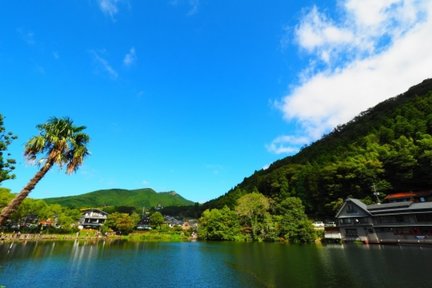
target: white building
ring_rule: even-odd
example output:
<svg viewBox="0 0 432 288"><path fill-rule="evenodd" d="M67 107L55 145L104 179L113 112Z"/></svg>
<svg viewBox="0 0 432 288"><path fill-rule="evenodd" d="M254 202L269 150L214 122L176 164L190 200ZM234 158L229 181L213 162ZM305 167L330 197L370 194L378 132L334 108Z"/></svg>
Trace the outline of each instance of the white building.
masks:
<svg viewBox="0 0 432 288"><path fill-rule="evenodd" d="M80 226L84 228L98 228L103 225L107 218L108 213L98 209L88 209L83 211L83 214L79 221Z"/></svg>

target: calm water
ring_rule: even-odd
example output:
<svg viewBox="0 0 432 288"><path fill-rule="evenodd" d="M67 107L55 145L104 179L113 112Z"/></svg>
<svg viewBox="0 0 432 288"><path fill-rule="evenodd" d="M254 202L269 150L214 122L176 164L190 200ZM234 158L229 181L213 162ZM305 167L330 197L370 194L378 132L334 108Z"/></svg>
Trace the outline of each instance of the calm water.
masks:
<svg viewBox="0 0 432 288"><path fill-rule="evenodd" d="M432 248L387 246L296 246L272 243L205 243L201 242L183 243L135 243L119 241L108 243L63 242L0 243L0 287L72 287L296 287L393 287L432 287Z"/></svg>

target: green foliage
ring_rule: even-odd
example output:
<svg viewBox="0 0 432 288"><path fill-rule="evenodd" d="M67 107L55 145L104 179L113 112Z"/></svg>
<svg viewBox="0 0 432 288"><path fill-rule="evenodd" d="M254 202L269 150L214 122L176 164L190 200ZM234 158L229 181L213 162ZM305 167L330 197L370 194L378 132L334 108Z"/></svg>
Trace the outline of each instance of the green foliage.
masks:
<svg viewBox="0 0 432 288"><path fill-rule="evenodd" d="M66 117L61 118L53 117L46 122L36 126L39 131L39 135L32 137L26 144L24 154L28 160L35 161L40 155L40 160L45 159L47 164L56 164L61 167L66 166L66 171L68 174L74 172L82 165L84 158L90 155L86 146L90 140L90 138L87 134L83 132L86 128L85 126L76 126L70 118Z"/></svg>
<svg viewBox="0 0 432 288"><path fill-rule="evenodd" d="M200 219L199 220L200 225L199 226L198 235L200 239L209 240L230 240L228 241L238 240L242 238L240 232L240 223L237 214L226 206L221 209L217 209L205 210Z"/></svg>
<svg viewBox="0 0 432 288"><path fill-rule="evenodd" d="M234 212L226 206L221 209L208 209L203 212L202 216L199 220L199 226L198 235L200 239L209 240L235 240L270 241L285 240L291 243L309 243L315 241L316 235L311 222L307 217L305 213L303 204L299 198L292 197L288 197L280 202L274 203L274 207L270 208L269 200L261 194L257 193L243 195L239 200Z"/></svg>
<svg viewBox="0 0 432 288"><path fill-rule="evenodd" d="M127 238L130 241L144 241L149 242L147 241L164 242L177 242L186 241L188 240L188 236L182 231L178 231L171 229L170 230L164 231L155 230L151 231L139 232L135 232L128 235Z"/></svg>
<svg viewBox="0 0 432 288"><path fill-rule="evenodd" d="M156 211L150 215L149 220L150 224L154 227L158 227L160 231L161 227L161 226L164 222L164 218L162 214L158 211Z"/></svg>
<svg viewBox="0 0 432 288"><path fill-rule="evenodd" d="M9 218L10 220L9 225L20 225L23 232L31 233L32 232L36 233L40 231L39 222L48 220L53 223L52 232L55 233L68 233L76 231L78 221L81 216L81 212L77 209L72 209L55 204L49 205L45 201L36 199L26 198L17 209ZM6 206L15 196L7 188L0 188L0 209Z"/></svg>
<svg viewBox="0 0 432 288"><path fill-rule="evenodd" d="M236 206L237 200L247 193L259 192L269 198L271 202L279 202L288 196L299 197L304 204L307 214L317 218L333 218L341 200L350 197L375 200L373 194L375 190L384 196L391 192L430 190L432 185L432 79L428 79L397 97L385 101L362 113L346 124L339 126L326 136L301 150L298 154L276 161L267 169L256 172L226 194L203 205L203 209L221 208L224 204L232 209Z"/></svg>
<svg viewBox="0 0 432 288"><path fill-rule="evenodd" d="M24 154L27 159L36 163L44 163L34 177L29 181L9 204L1 210L0 217L0 224L2 224L21 204L38 183L55 164L61 168L66 166L66 173L69 174L76 171L82 164L85 157L90 155L86 146L90 139L88 135L82 132L86 126L75 126L70 118L65 117L61 118L52 117L45 123L37 125L39 131L39 135L33 137L26 143L25 147Z"/></svg>
<svg viewBox="0 0 432 288"><path fill-rule="evenodd" d="M307 217L305 213L305 209L300 198L294 197L288 197L279 204L277 204L277 210L281 216L280 223L280 236L284 237L288 241L291 243L309 243L314 241L316 237L315 232L313 228L312 223Z"/></svg>
<svg viewBox="0 0 432 288"><path fill-rule="evenodd" d="M120 234L125 235L131 233L136 226L140 219L139 215L135 213L131 215L130 215L126 213L122 213L114 212L116 213L109 214L105 223L104 222L104 226L108 227Z"/></svg>
<svg viewBox="0 0 432 288"><path fill-rule="evenodd" d="M16 139L12 132L7 132L5 128L2 114L0 114L0 183L6 180L15 178L15 175L11 173L15 168L16 161L10 157L10 153L6 153L7 147L11 144L12 140Z"/></svg>
<svg viewBox="0 0 432 288"><path fill-rule="evenodd" d="M139 211L141 211L144 207L148 209L159 205L164 206L182 206L193 205L193 202L185 199L175 192L164 192L158 193L151 189L145 189L130 190L122 189L118 189L100 190L79 195L73 196L43 199L48 203L52 204L56 203L71 208L94 207L100 207L113 206L117 207L121 206L128 207L133 207ZM118 208L114 208L114 212L118 210Z"/></svg>
<svg viewBox="0 0 432 288"><path fill-rule="evenodd" d="M263 233L260 233L262 227L259 224L263 222L266 218L267 212L270 207L268 199L263 195L259 193L253 193L247 194L238 199L236 209L237 214L239 215L244 223L251 228L251 234L252 240L260 240Z"/></svg>
<svg viewBox="0 0 432 288"><path fill-rule="evenodd" d="M6 206L14 197L14 196L10 191L9 189L0 187L0 209Z"/></svg>

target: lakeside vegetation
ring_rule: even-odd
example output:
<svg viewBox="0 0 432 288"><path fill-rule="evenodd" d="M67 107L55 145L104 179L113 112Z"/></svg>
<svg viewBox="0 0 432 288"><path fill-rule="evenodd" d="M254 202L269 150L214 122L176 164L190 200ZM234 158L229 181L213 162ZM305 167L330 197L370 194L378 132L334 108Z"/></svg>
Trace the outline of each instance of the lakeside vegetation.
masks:
<svg viewBox="0 0 432 288"><path fill-rule="evenodd" d="M134 232L127 235L121 235L115 234L103 235L96 230L87 229L74 233L60 234L44 232L45 233L18 233L14 232L4 233L0 234L0 242L27 241L82 241L86 242L103 241L111 241L118 240L142 242L178 242L191 241L191 236L180 231L156 231Z"/></svg>
<svg viewBox="0 0 432 288"><path fill-rule="evenodd" d="M310 243L315 241L319 236L313 228L312 223L305 214L304 207L300 199L293 197L288 197L279 203L273 202L262 194L256 192L247 194L238 199L237 204L233 210L225 206L221 209L214 208L205 210L200 218L198 234L200 239L209 240L250 241L282 241L292 243Z"/></svg>
<svg viewBox="0 0 432 288"><path fill-rule="evenodd" d="M14 213L12 213L7 222L3 227L3 231L27 233L35 234L40 232L54 234L72 234L79 231L78 222L82 215L81 209L64 207L58 204L48 204L43 200L27 198L23 202ZM142 218L133 207L116 206L112 206L106 222L100 229L100 233L104 234L106 233L122 235L127 235L133 232ZM164 222L164 218L160 212L150 208L149 213L149 226L155 230L150 233L170 233L174 231L180 232L175 229L168 229ZM15 195L5 188L0 188L0 208L5 207Z"/></svg>
<svg viewBox="0 0 432 288"><path fill-rule="evenodd" d="M304 212L304 208L299 198L288 198L280 203L273 203L260 193L251 193L239 199L236 209L232 211L228 208L205 210L200 219L198 227L183 227L179 225L168 226L161 212L154 210L148 211L149 231L137 231L137 225L143 219L134 209L125 214L124 207L118 207L120 211L113 210L108 216L106 222L97 230L80 230L77 225L82 213L79 209L73 209L56 204L49 204L44 201L27 198L11 216L3 231L11 233L16 236L18 232L22 235L30 235L23 240L53 239L66 240L74 240L78 238L95 238L108 236L112 238L137 241L184 241L195 239L217 241L281 241L293 243L306 243L313 242L318 236ZM10 199L14 197L10 191L4 188L0 188L0 207L6 205Z"/></svg>

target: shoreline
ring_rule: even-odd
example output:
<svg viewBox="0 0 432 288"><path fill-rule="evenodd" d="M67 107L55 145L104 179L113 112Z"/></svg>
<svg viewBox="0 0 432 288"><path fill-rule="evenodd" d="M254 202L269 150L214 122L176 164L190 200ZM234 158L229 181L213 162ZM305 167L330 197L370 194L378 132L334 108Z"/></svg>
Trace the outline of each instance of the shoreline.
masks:
<svg viewBox="0 0 432 288"><path fill-rule="evenodd" d="M101 241L108 241L121 240L141 242L186 242L195 241L196 239L179 235L166 233L132 233L128 235L122 235L110 234L105 236L100 234L93 234L91 235L83 233L65 234L35 234L25 233L21 234L13 233L2 233L0 237L0 244L4 243L19 242L26 242L30 241L34 242L39 241L94 241L92 242Z"/></svg>

